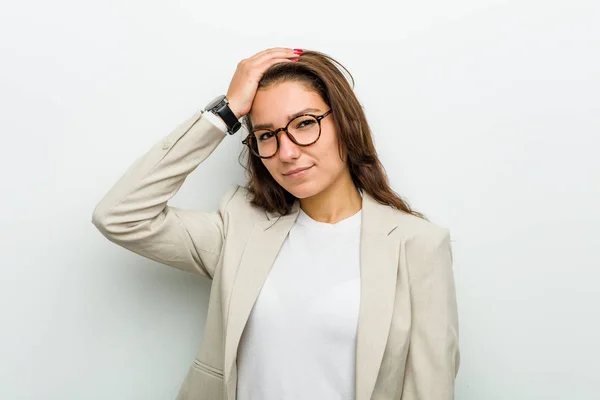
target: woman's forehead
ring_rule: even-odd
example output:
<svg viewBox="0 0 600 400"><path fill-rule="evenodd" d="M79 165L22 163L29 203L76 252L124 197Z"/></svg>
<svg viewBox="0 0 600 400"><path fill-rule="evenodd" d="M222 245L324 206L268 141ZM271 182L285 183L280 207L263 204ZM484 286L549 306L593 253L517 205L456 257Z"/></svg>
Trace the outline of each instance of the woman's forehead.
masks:
<svg viewBox="0 0 600 400"><path fill-rule="evenodd" d="M312 113L324 112L327 106L323 100L317 92L306 88L306 86L295 82L285 82L262 89L258 90L254 99L252 107L250 111L252 124L256 126L281 125L286 123L295 116L303 112Z"/></svg>

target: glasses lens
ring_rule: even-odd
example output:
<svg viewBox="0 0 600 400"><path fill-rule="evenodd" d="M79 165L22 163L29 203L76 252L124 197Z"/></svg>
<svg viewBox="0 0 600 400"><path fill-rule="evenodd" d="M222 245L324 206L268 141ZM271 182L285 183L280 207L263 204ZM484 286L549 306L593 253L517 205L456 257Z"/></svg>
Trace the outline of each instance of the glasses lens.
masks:
<svg viewBox="0 0 600 400"><path fill-rule="evenodd" d="M254 131L254 135L250 137L250 144L252 149L254 153L262 157L269 157L275 154L277 150L277 139L273 132L265 130Z"/></svg>
<svg viewBox="0 0 600 400"><path fill-rule="evenodd" d="M317 140L319 136L320 130L319 124L316 118L309 116L301 116L296 118L291 121L288 127L289 132L299 144L306 145L311 144Z"/></svg>

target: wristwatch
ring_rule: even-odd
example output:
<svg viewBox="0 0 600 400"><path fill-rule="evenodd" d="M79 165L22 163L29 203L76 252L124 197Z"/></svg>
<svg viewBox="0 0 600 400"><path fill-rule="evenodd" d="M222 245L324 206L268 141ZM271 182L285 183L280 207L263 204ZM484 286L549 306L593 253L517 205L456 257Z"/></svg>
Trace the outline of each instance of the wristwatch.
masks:
<svg viewBox="0 0 600 400"><path fill-rule="evenodd" d="M205 107L205 111L209 111L220 117L224 121L227 126L227 132L232 135L239 130L241 126L241 122L237 118L229 106L229 102L225 95L220 95L213 100Z"/></svg>

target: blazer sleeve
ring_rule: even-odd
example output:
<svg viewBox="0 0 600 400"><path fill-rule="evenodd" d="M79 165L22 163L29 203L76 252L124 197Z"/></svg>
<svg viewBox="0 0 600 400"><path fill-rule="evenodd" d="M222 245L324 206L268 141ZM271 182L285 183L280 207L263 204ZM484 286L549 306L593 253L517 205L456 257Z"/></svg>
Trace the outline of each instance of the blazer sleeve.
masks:
<svg viewBox="0 0 600 400"><path fill-rule="evenodd" d="M430 235L414 238L409 246L412 250L412 264L410 271L412 311L411 334L404 379L404 386L401 400L454 400L455 382L460 362L460 354L458 342L458 315L452 264L453 258L449 231L444 228L436 233L437 237L433 241Z"/></svg>
<svg viewBox="0 0 600 400"><path fill-rule="evenodd" d="M148 152L137 159L97 204L92 215L92 222L107 239L133 252L166 265L212 278L219 258L224 239L227 205L239 187L235 185L222 197L217 212L205 212L171 207L167 203L177 192L189 174L210 155L227 134L200 110L178 126L167 136L154 145Z"/></svg>

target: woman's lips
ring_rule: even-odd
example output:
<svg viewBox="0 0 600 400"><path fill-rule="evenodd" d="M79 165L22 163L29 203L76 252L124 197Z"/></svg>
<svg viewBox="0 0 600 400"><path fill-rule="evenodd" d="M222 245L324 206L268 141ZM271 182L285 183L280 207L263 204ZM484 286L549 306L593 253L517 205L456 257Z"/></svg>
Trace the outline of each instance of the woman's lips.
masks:
<svg viewBox="0 0 600 400"><path fill-rule="evenodd" d="M299 178L307 174L308 172L313 166L308 167L300 168L299 168L283 174L286 178L290 178L295 179Z"/></svg>

